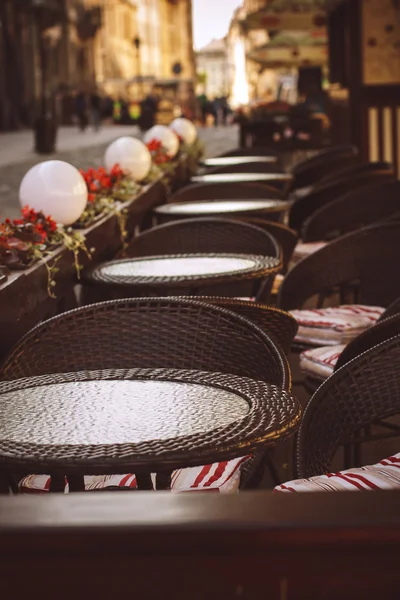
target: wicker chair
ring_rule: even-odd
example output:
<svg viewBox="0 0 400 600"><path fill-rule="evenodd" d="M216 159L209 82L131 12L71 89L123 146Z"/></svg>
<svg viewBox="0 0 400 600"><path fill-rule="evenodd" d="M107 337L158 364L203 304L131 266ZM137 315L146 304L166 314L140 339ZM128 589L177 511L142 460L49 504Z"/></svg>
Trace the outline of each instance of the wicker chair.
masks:
<svg viewBox="0 0 400 600"><path fill-rule="evenodd" d="M355 146L347 145L341 146L334 146L321 150L310 158L301 161L294 165L291 170L294 177L291 188L292 190L303 187L306 187L314 184L329 174L334 173L350 164L356 164L358 161L358 150Z"/></svg>
<svg viewBox="0 0 400 600"><path fill-rule="evenodd" d="M339 357L334 370L337 370L350 361L365 352L377 345L396 335L400 335L400 314L393 314L392 316L380 319L371 327L366 330L349 343L344 349ZM384 317L385 313L381 316Z"/></svg>
<svg viewBox="0 0 400 600"><path fill-rule="evenodd" d="M196 218L169 222L155 227L134 238L125 252L127 257L153 256L171 254L214 253L231 253L248 254L269 256L282 259L282 253L279 245L272 235L256 226L233 220L218 218ZM268 300L273 283L274 275L261 282L245 280L241 283L237 282L233 285L229 283L220 288L218 293L254 297L263 302Z"/></svg>
<svg viewBox="0 0 400 600"><path fill-rule="evenodd" d="M335 371L358 356L377 345L396 335L400 335L400 311L399 302L397 299L396 303L399 310L390 314L393 309L394 312L394 302L382 315L374 325L364 331L347 344L339 356L333 370ZM303 384L309 393L314 393L326 378L317 378L307 374Z"/></svg>
<svg viewBox="0 0 400 600"><path fill-rule="evenodd" d="M386 309L379 320L380 321L382 321L392 316L400 314L400 297L399 297L390 304Z"/></svg>
<svg viewBox="0 0 400 600"><path fill-rule="evenodd" d="M172 298L133 298L95 304L63 313L36 326L19 341L5 360L0 372L0 379L10 380L37 375L101 369L128 368L168 368L191 369L230 373L262 380L290 390L291 385L289 368L284 353L272 340L255 325L243 317L224 309L188 299Z"/></svg>
<svg viewBox="0 0 400 600"><path fill-rule="evenodd" d="M297 322L290 314L277 308L254 302L235 298L212 296L197 296L196 301L203 302L224 308L241 315L255 324L279 345L286 355L289 354L293 340L297 332L298 327Z"/></svg>
<svg viewBox="0 0 400 600"><path fill-rule="evenodd" d="M291 228L300 231L304 222L315 212L339 197L352 191L378 183L384 183L396 180L392 171L380 168L375 170L371 166L370 170L358 172L348 176L332 180L314 187L307 195L296 200L293 205L290 213L289 224Z"/></svg>
<svg viewBox="0 0 400 600"><path fill-rule="evenodd" d="M305 411L296 443L295 462L296 477L307 478L328 472L335 453L340 446L353 443L360 430L380 421L392 417L400 412L400 336L397 335L358 356L339 369L321 385L309 402Z"/></svg>
<svg viewBox="0 0 400 600"><path fill-rule="evenodd" d="M280 257L280 250L279 245L272 235L256 226L229 219L217 218L204 218L203 217L174 221L154 227L135 237L130 243L126 251L126 256L130 257L147 256L153 256L167 254L203 253L242 253Z"/></svg>
<svg viewBox="0 0 400 600"><path fill-rule="evenodd" d="M247 148L237 148L226 152L218 156L225 157L248 156L277 156L277 151L271 148L264 146L254 146Z"/></svg>
<svg viewBox="0 0 400 600"><path fill-rule="evenodd" d="M343 180L347 180L355 176L371 173L389 173L394 174L394 169L392 164L385 161L369 161L365 162L358 162L354 164L347 165L342 169L334 173L330 173L322 178L316 185L315 188L324 187L326 184Z"/></svg>
<svg viewBox="0 0 400 600"><path fill-rule="evenodd" d="M208 200L231 200L238 199L242 200L249 199L280 199L283 197L281 192L274 187L262 184L242 183L206 183L202 184L193 184L184 187L177 192L168 197L168 203L189 202Z"/></svg>
<svg viewBox="0 0 400 600"><path fill-rule="evenodd" d="M0 373L0 380L10 380L39 375L101 369L150 368L166 368L191 369L234 374L265 381L287 390L291 390L291 377L287 358L279 346L257 326L242 316L225 309L202 302L179 298L134 298L94 304L63 313L40 324L27 333L12 350L2 366ZM267 452L258 452L247 462L242 474L241 487L253 487L259 485L266 463L273 470L274 466Z"/></svg>
<svg viewBox="0 0 400 600"><path fill-rule="evenodd" d="M334 146L320 150L311 157L299 162L292 167L291 172L295 176L290 189L296 189L314 184L325 176L335 172L351 164L355 164L358 160L358 148L350 145L344 145L342 146ZM220 156L224 157L247 156L276 156L276 150L263 146L255 146L250 148L238 148L225 153Z"/></svg>
<svg viewBox="0 0 400 600"><path fill-rule="evenodd" d="M296 232L285 225L284 224L264 219L262 215L257 217L237 217L241 222L250 224L262 229L263 229L273 236L280 246L282 250L283 268L283 272L286 272L289 263L293 254L294 249L298 241L298 237ZM268 217L267 213L264 217Z"/></svg>
<svg viewBox="0 0 400 600"><path fill-rule="evenodd" d="M214 174L233 173L239 172L242 173L282 173L285 171L275 163L271 163L252 161L254 162L245 163L238 165L229 165L214 167L207 169L207 174L216 173Z"/></svg>
<svg viewBox="0 0 400 600"><path fill-rule="evenodd" d="M286 172L279 166L273 163L256 162L237 165L231 165L208 168L204 175L209 176L231 174L235 175L242 174L254 174L262 176L267 175L271 176L269 183L262 181L254 181L254 183L265 185L269 188L277 189L284 197L286 197L290 187L291 181L279 179L279 176Z"/></svg>
<svg viewBox="0 0 400 600"><path fill-rule="evenodd" d="M298 263L290 270L281 286L278 298L278 305L285 310L301 308L307 300L316 294L324 294L335 288L339 288L343 293L351 286L354 301L369 305L387 306L400 296L400 280L393 271L400 258L400 223L386 223L367 227L345 235L333 241ZM341 303L345 301L342 296Z"/></svg>
<svg viewBox="0 0 400 600"><path fill-rule="evenodd" d="M304 223L302 229L302 242L309 242L332 239L346 233L385 219L400 210L400 181L392 181L385 183L379 182L348 193L330 202L314 212Z"/></svg>

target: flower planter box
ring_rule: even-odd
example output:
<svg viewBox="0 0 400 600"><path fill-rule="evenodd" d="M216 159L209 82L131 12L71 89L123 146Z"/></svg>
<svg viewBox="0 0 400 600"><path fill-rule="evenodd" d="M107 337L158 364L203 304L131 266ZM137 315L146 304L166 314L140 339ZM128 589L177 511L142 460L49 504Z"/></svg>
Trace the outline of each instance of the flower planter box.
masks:
<svg viewBox="0 0 400 600"><path fill-rule="evenodd" d="M0 280L0 361L4 358L15 342L38 323L59 313L77 307L76 287L79 283L72 253L64 246L60 246L43 259L24 270L11 272L5 281ZM78 230L85 236L86 247L94 250L90 258L81 250L78 263L84 268L113 258L121 251L122 245L121 230L118 218L115 214L109 214L96 219L87 228ZM141 190L140 194L121 205L126 218L125 230L129 239L134 235L139 225L143 230L151 225L153 208L166 202L167 189L162 176ZM172 179L172 189L176 189L188 182L194 158L184 154L179 157ZM48 293L48 267L56 265L57 271L52 277L56 285L52 289L56 297L52 298Z"/></svg>
<svg viewBox="0 0 400 600"><path fill-rule="evenodd" d="M76 306L75 287L78 283L73 254L62 245L43 259L24 270L12 271L4 283L0 284L0 359L2 359L16 341L30 329L41 321ZM81 252L78 261L83 267L111 259L119 252L122 246L121 231L116 215L105 215L86 229L79 230L85 235L87 248L95 248L91 259ZM145 188L141 194L122 205L127 212L126 230L131 238L135 230L150 213L154 207L165 202L166 194L165 187L160 179ZM56 299L48 296L48 272L46 265L50 266L56 264L58 270L53 278L56 285L53 289Z"/></svg>

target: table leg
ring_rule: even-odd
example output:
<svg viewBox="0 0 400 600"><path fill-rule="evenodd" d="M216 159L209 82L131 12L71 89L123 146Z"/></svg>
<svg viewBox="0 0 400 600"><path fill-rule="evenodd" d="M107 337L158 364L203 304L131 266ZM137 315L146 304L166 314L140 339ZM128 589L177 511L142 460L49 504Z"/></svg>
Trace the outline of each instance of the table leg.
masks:
<svg viewBox="0 0 400 600"><path fill-rule="evenodd" d="M65 490L65 478L64 474L60 475L61 474L52 474L50 476L51 478L51 482L49 491L52 493L63 493Z"/></svg>
<svg viewBox="0 0 400 600"><path fill-rule="evenodd" d="M67 477L69 485L69 491L72 492L81 492L85 491L84 477L83 475L79 475L73 474L75 475L68 475Z"/></svg>
<svg viewBox="0 0 400 600"><path fill-rule="evenodd" d="M10 493L10 488L8 480L8 476L5 474L0 474L0 495L9 495Z"/></svg>
<svg viewBox="0 0 400 600"><path fill-rule="evenodd" d="M151 475L148 473L137 473L136 476L137 486L139 490L154 490L151 478Z"/></svg>
<svg viewBox="0 0 400 600"><path fill-rule="evenodd" d="M156 476L156 489L159 490L169 490L171 487L171 481L172 471L168 471L166 472L158 472Z"/></svg>

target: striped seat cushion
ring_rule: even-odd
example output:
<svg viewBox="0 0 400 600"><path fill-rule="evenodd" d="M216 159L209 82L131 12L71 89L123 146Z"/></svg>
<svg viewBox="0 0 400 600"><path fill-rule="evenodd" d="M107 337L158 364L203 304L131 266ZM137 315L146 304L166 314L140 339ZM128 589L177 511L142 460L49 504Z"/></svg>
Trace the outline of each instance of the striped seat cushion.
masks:
<svg viewBox="0 0 400 600"><path fill-rule="evenodd" d="M357 491L388 490L400 489L400 453L385 459L374 465L351 469L335 473L331 473L314 477L307 479L300 479L291 481L276 487L274 492L302 492Z"/></svg>
<svg viewBox="0 0 400 600"><path fill-rule="evenodd" d="M173 472L171 480L171 492L204 491L211 491L225 493L236 493L239 488L242 465L247 461L249 457L242 457L228 461L214 463L210 465L180 469ZM111 488L137 489L137 484L135 474L117 475L85 476L85 491L103 490ZM49 475L29 475L20 481L19 486L20 493L34 493L49 492L51 480ZM69 491L68 483L66 479L65 494ZM157 478L152 474L153 487Z"/></svg>
<svg viewBox="0 0 400 600"><path fill-rule="evenodd" d="M334 346L323 346L304 351L300 355L300 369L308 375L315 379L324 380L330 376L333 372L338 359L345 347L345 345L336 345Z"/></svg>
<svg viewBox="0 0 400 600"><path fill-rule="evenodd" d="M356 337L366 329L375 323L384 312L384 308L370 306L356 305L342 305L338 307L331 308L295 310L290 311L300 325L294 341L318 346L346 344Z"/></svg>

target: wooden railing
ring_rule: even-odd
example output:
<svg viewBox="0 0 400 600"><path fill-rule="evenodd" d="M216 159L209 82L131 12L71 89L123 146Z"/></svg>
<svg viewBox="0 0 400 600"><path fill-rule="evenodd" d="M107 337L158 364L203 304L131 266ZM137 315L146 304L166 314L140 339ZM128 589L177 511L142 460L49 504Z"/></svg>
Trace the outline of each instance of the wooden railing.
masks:
<svg viewBox="0 0 400 600"><path fill-rule="evenodd" d="M96 493L0 498L0 598L24 599L32 597L65 599L156 598L180 600L227 599L239 598L255 600L384 599L399 598L400 582L400 492L364 492L297 494L250 492L232 496L198 492L183 494L133 492Z"/></svg>

